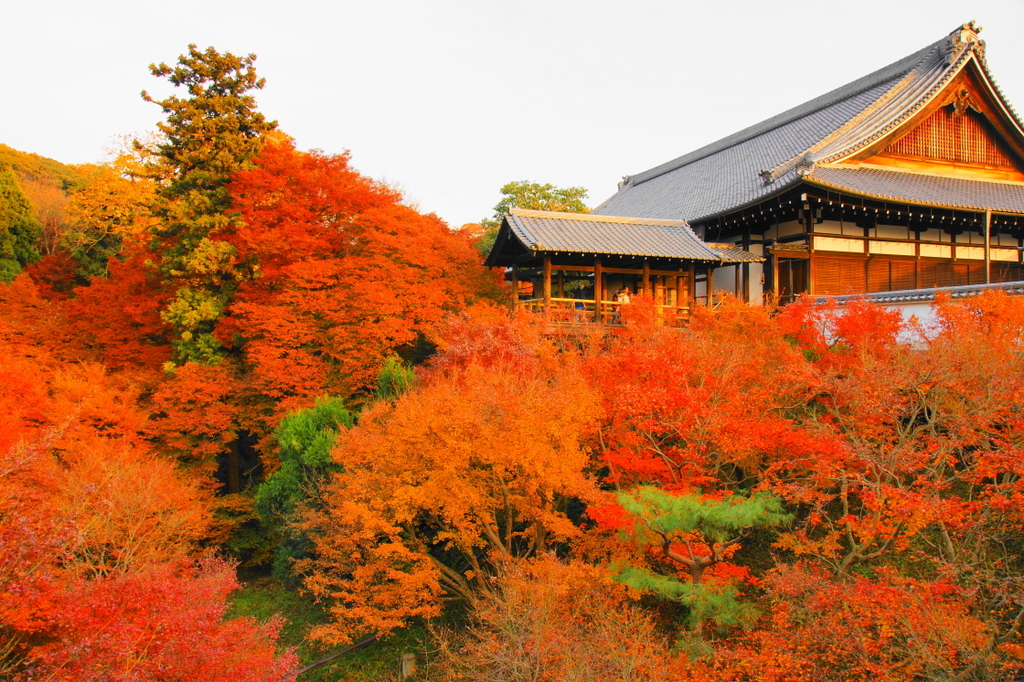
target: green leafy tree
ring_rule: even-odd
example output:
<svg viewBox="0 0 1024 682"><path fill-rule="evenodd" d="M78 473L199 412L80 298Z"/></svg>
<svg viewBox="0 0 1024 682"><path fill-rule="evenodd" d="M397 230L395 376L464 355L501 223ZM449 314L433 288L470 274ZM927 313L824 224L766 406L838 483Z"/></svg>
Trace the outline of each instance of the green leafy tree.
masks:
<svg viewBox="0 0 1024 682"><path fill-rule="evenodd" d="M503 197L495 206L493 216L481 221L481 226L485 228L477 247L486 256L493 246L503 216L509 213L512 208L578 213L587 213L591 211L584 202L589 192L583 187L558 188L550 184L543 184L526 181L514 181L506 184L500 190Z"/></svg>
<svg viewBox="0 0 1024 682"><path fill-rule="evenodd" d="M160 105L168 119L157 126L167 140L157 146L157 173L168 179L159 189L153 213L159 221L157 232L161 274L175 292L162 317L176 331L175 360L179 363L195 361L209 364L218 361L221 345L211 333L240 282L257 275L257 263L237 263L235 248L217 235L229 232L238 225L238 214L231 211L231 199L227 184L237 171L254 168L252 161L261 151L264 136L277 127L258 112L251 92L265 86L253 67L255 55L240 57L211 48L201 51L191 44L187 55L180 56L176 66L150 65L152 74L188 91L187 99L174 95L157 101L144 91L143 99Z"/></svg>
<svg viewBox="0 0 1024 682"><path fill-rule="evenodd" d="M146 240L155 226L155 221L151 213L157 186L156 169L151 162L158 140L151 134L148 139L124 138L108 152L110 158L103 164L89 167L88 184L71 194L66 210L68 223L61 236L61 245L77 264L76 275L86 281L96 276L107 276L109 259L121 256L125 243Z"/></svg>
<svg viewBox="0 0 1024 682"><path fill-rule="evenodd" d="M318 400L314 407L294 413L283 419L275 432L281 466L260 485L255 496L255 507L277 545L273 569L276 576L283 579L291 578L291 562L305 554L310 544L304 534L291 528L289 523L298 507L317 495L322 481L337 468L330 456L340 430L353 427L355 419L341 399L326 397Z"/></svg>
<svg viewBox="0 0 1024 682"><path fill-rule="evenodd" d="M783 511L781 499L764 491L748 497L740 495L714 498L699 494L676 495L656 487L643 486L618 495L619 504L633 518L632 539L669 569L667 574L644 567L628 566L618 568L618 580L632 587L688 606L691 629L698 633L703 623L711 621L720 626L735 625L750 621L752 608L740 601L737 586L726 580L704 580L708 570L729 558L754 529L776 527L786 523L792 518ZM689 581L678 579L679 572L689 573Z"/></svg>
<svg viewBox="0 0 1024 682"><path fill-rule="evenodd" d="M9 282L21 271L22 267L39 259L40 255L37 249L37 245L42 233L42 227L35 217L31 203L22 190L17 177L13 170L6 164L0 167L0 281Z"/></svg>
<svg viewBox="0 0 1024 682"><path fill-rule="evenodd" d="M413 368L402 361L398 356L393 355L388 357L378 374L378 385L374 397L379 401L396 399L412 387L415 383L415 372Z"/></svg>

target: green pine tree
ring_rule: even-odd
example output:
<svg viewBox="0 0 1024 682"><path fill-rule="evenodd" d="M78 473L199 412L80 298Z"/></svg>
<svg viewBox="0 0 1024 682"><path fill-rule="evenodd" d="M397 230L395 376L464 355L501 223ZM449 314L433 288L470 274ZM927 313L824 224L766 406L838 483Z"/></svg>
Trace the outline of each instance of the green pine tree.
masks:
<svg viewBox="0 0 1024 682"><path fill-rule="evenodd" d="M36 261L41 257L36 247L42 234L42 227L35 217L31 204L21 188L17 176L9 166L5 164L0 166L0 282L10 282L21 271L22 267Z"/></svg>
<svg viewBox="0 0 1024 682"><path fill-rule="evenodd" d="M699 494L676 495L652 486L641 486L633 490L617 494L619 503L633 518L635 523L630 535L641 547L658 547L674 573L684 570L690 574L690 581L681 581L672 575L666 575L645 567L617 566L617 579L632 587L688 606L690 631L698 636L703 624L711 622L720 627L740 625L751 621L755 614L751 606L741 601L736 586L726 582L705 582L704 572L726 558L733 547L740 544L755 529L777 527L788 522L792 517L784 512L781 499L764 491L748 497L736 494L718 500Z"/></svg>
<svg viewBox="0 0 1024 682"><path fill-rule="evenodd" d="M251 92L265 86L253 67L255 55L239 57L210 48L202 52L190 44L188 54L180 56L175 67L164 64L149 66L154 76L166 78L175 86L187 88L187 99L174 95L158 101L143 91L143 99L160 105L168 118L157 126L167 139L158 148L160 172L170 180L160 187L154 213L162 225L156 230L162 275L175 293L162 317L176 330L175 359L179 364L190 361L216 363L223 350L211 332L240 283L256 274L256 264L237 262L235 249L221 237L234 229L239 219L232 211L227 184L237 171L253 168L252 160L260 153L264 136L277 127L258 112Z"/></svg>

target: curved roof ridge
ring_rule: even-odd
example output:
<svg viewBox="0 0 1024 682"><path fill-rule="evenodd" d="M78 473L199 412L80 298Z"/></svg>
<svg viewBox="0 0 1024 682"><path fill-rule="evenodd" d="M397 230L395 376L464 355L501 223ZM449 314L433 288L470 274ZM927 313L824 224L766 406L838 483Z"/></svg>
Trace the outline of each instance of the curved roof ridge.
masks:
<svg viewBox="0 0 1024 682"><path fill-rule="evenodd" d="M688 223L684 220L653 219L619 216L598 215L590 213L578 213L562 212L527 209L513 208L509 210L511 216L540 218L562 220L572 220L584 222L604 222L624 224L647 225L673 227L689 227Z"/></svg>
<svg viewBox="0 0 1024 682"><path fill-rule="evenodd" d="M820 163L827 163L856 150L903 122L938 93L949 80L964 67L973 49L965 49L953 65L947 64L942 50L929 54L883 95L833 132L804 151L770 169L768 177L779 177L804 162L808 166Z"/></svg>
<svg viewBox="0 0 1024 682"><path fill-rule="evenodd" d="M696 150L651 169L626 178L625 185L636 185L753 138L892 80L900 79L927 59L934 50L941 53L949 37L945 37L889 65L820 96Z"/></svg>
<svg viewBox="0 0 1024 682"><path fill-rule="evenodd" d="M829 163L849 155L866 146L905 123L943 91L953 78L965 68L967 64L977 53L973 48L965 49L955 62L938 70L928 78L922 78L910 94L909 101L893 107L872 112L857 123L862 125L859 131L850 128L845 131L847 140L843 141L843 135L837 135L820 148L823 153L814 159L814 163Z"/></svg>
<svg viewBox="0 0 1024 682"><path fill-rule="evenodd" d="M1007 99L989 69L985 51L975 51L976 60L985 79L991 87L999 103L1004 109L1008 116L1016 125L1024 136L1024 121L1013 106Z"/></svg>

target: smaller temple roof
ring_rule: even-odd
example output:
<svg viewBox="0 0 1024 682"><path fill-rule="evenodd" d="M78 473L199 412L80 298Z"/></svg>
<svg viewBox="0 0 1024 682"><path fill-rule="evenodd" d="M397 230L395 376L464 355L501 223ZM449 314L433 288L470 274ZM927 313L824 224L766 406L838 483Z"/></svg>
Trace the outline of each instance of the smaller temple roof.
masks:
<svg viewBox="0 0 1024 682"><path fill-rule="evenodd" d="M516 209L512 209L511 214L504 217L496 244L484 265L494 267L520 263L522 257L559 254L595 255L672 259L711 262L745 262L760 261L759 257L730 245L707 245L693 232L685 221L638 218Z"/></svg>

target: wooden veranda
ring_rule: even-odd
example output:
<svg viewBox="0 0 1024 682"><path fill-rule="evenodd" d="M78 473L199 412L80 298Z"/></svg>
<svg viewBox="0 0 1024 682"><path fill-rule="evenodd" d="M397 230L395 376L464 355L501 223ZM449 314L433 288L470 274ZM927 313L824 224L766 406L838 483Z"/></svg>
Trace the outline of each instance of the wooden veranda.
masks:
<svg viewBox="0 0 1024 682"><path fill-rule="evenodd" d="M688 318L691 306L713 300L713 270L724 265L761 261L759 257L730 245L708 244L699 239L683 221L673 221L520 210L515 208L503 221L494 246L484 265L504 268L515 292L514 305L546 314L553 322L615 324L620 320L616 292L628 289L632 296L650 297L659 318L666 324L676 324ZM698 296L697 283L702 274L704 278L703 292Z"/></svg>

